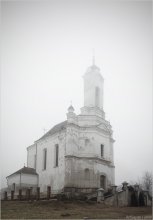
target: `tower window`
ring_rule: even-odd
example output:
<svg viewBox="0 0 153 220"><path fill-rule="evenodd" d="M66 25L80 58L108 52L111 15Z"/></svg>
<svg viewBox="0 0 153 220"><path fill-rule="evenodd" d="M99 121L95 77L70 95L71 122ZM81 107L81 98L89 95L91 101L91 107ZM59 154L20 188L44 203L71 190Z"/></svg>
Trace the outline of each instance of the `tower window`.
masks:
<svg viewBox="0 0 153 220"><path fill-rule="evenodd" d="M59 155L59 145L57 143L55 146L55 167L59 166L58 165Z"/></svg>
<svg viewBox="0 0 153 220"><path fill-rule="evenodd" d="M45 149L47 148L43 149L43 170L46 170L47 160L47 149Z"/></svg>
<svg viewBox="0 0 153 220"><path fill-rule="evenodd" d="M88 168L86 168L85 171L85 179L88 180L90 179L90 173Z"/></svg>
<svg viewBox="0 0 153 220"><path fill-rule="evenodd" d="M105 145L101 144L101 157L104 157L104 146Z"/></svg>
<svg viewBox="0 0 153 220"><path fill-rule="evenodd" d="M99 107L100 103L100 91L99 87L96 87L95 90L95 106Z"/></svg>
<svg viewBox="0 0 153 220"><path fill-rule="evenodd" d="M89 139L85 139L85 146L86 146L90 143Z"/></svg>

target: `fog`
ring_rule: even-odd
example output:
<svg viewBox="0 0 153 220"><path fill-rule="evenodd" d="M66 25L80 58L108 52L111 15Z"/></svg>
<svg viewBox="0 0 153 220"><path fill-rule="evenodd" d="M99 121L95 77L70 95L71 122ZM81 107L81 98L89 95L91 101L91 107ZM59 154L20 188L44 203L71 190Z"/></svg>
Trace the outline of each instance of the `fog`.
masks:
<svg viewBox="0 0 153 220"><path fill-rule="evenodd" d="M66 119L66 114L71 100L77 114L81 113L79 108L83 107L83 76L86 70L92 63L92 47L95 51L95 60L96 64L100 69L105 80L104 85L104 110L106 114L106 119L109 120L113 128L115 141L114 146L115 172L116 184L120 184L124 181L137 181L146 170L151 172L152 168L152 59L152 32L151 16L152 10L151 1L136 1L70 0L30 1L24 1L1 1L1 21L2 35L1 66L1 187L6 187L6 176L16 171L26 165L27 156L26 148L39 138L44 134L44 129L48 130L56 124Z"/></svg>

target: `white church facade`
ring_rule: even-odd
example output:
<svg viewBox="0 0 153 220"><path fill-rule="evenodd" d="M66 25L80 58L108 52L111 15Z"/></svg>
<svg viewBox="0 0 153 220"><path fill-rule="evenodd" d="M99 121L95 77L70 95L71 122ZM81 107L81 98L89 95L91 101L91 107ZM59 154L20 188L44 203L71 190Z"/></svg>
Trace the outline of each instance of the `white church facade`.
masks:
<svg viewBox="0 0 153 220"><path fill-rule="evenodd" d="M105 114L103 108L103 92L104 80L100 72L100 69L94 64L88 68L84 76L84 105L81 109L81 113L79 115L75 115L75 111L72 105L68 108L67 117L68 119L56 125L51 129L32 145L27 148L27 168L21 170L24 171L29 169L28 174L31 178L34 175L35 182L30 183L30 178L26 177L29 179L29 186L36 186L40 187L40 192L45 192L48 186L50 186L52 190L57 192L64 191L69 191L73 190L77 192L87 189L93 191L99 188L104 188L106 191L110 186L115 184L115 171L113 149L113 145L114 141L112 128L109 122L105 118ZM12 184L11 178L15 178L12 173L11 175L7 177L8 183ZM36 173L31 173L30 169L34 172Z"/></svg>

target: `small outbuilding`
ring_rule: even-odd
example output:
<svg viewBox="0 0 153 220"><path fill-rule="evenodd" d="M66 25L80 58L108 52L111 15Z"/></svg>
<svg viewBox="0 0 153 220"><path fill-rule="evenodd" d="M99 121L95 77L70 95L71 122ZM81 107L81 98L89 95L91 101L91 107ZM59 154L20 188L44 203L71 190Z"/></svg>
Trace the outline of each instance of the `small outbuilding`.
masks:
<svg viewBox="0 0 153 220"><path fill-rule="evenodd" d="M35 188L38 186L38 174L37 174L35 169L33 168L26 167L24 166L23 168L6 177L7 178L7 182L8 188L9 190L13 190L14 192L20 190L18 189Z"/></svg>

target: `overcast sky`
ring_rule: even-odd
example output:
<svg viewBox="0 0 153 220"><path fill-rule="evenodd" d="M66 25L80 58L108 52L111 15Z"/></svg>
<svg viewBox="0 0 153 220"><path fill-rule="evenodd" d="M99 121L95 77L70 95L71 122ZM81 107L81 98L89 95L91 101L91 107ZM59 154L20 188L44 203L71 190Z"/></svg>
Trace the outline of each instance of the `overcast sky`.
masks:
<svg viewBox="0 0 153 220"><path fill-rule="evenodd" d="M138 177L141 177L144 171L151 171L153 150L152 149L152 53L151 42L152 38L151 33L151 12L152 10L151 1L130 1L76 0L22 1L2 1L1 13L2 13L2 34L1 103L1 164L2 188L6 183L5 177L26 165L27 156L26 148L39 138L44 134L44 128L48 130L56 124L66 119L66 114L71 100L77 114L80 114L80 109L83 105L83 76L86 70L92 63L92 48L95 48L96 65L100 67L103 76L105 80L104 89L104 110L106 113L106 119L110 121L114 131L114 138L116 141L114 145L115 161L116 184L120 184L124 181L137 181Z"/></svg>

